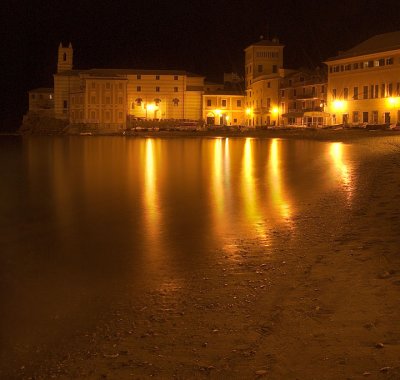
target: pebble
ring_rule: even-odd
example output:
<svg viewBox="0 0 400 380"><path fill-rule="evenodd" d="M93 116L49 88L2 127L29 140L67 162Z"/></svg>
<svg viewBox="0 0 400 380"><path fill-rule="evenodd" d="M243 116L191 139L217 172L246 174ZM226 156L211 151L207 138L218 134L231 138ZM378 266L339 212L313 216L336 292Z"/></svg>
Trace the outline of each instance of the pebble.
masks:
<svg viewBox="0 0 400 380"><path fill-rule="evenodd" d="M254 373L258 376L263 376L267 374L267 371L265 370L259 370Z"/></svg>
<svg viewBox="0 0 400 380"><path fill-rule="evenodd" d="M388 372L391 368L392 367L384 367L380 369L380 372L384 373Z"/></svg>
<svg viewBox="0 0 400 380"><path fill-rule="evenodd" d="M377 343L375 346L375 348L382 349L380 348L384 348L384 344L382 343Z"/></svg>
<svg viewBox="0 0 400 380"><path fill-rule="evenodd" d="M365 372L364 371L363 376L369 376L372 374L369 372Z"/></svg>

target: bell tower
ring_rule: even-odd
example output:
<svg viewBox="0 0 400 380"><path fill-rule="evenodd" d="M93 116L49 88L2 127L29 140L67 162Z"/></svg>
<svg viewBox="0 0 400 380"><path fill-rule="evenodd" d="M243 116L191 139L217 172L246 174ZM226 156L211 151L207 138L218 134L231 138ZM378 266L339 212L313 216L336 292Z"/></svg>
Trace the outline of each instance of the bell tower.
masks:
<svg viewBox="0 0 400 380"><path fill-rule="evenodd" d="M73 44L69 43L68 47L64 47L60 42L58 49L58 54L57 73L60 73L68 70L72 70L73 66L73 50L72 45Z"/></svg>

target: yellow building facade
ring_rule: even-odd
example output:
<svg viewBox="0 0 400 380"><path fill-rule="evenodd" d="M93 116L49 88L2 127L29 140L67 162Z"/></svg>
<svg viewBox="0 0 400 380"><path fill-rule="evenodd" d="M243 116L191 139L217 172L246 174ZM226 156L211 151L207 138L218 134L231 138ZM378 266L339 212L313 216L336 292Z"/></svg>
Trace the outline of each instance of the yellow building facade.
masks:
<svg viewBox="0 0 400 380"><path fill-rule="evenodd" d="M327 109L331 116L331 123L348 125L375 124L384 124L388 125L400 123L400 32L394 32L374 36L351 49L325 61L328 67L328 86Z"/></svg>
<svg viewBox="0 0 400 380"><path fill-rule="evenodd" d="M266 40L261 37L261 40L249 46L245 49L245 67L246 103L246 125L251 126L260 126L277 125L279 122L279 114L283 114L280 109L279 95L280 81L284 74L283 65L283 53L284 45L280 44L278 39Z"/></svg>
<svg viewBox="0 0 400 380"><path fill-rule="evenodd" d="M215 91L210 91L205 93L203 97L203 118L207 125L216 126L234 126L245 125L246 121L245 116L245 95L237 91L231 91L217 90Z"/></svg>
<svg viewBox="0 0 400 380"><path fill-rule="evenodd" d="M57 72L54 76L54 115L56 119L62 119L67 121L71 124L87 124L112 129L122 129L126 127L130 120L144 119L159 120L163 119L186 120L200 120L202 116L202 109L205 77L183 71L119 69L105 69L73 70L73 50L71 44L67 47L59 45Z"/></svg>

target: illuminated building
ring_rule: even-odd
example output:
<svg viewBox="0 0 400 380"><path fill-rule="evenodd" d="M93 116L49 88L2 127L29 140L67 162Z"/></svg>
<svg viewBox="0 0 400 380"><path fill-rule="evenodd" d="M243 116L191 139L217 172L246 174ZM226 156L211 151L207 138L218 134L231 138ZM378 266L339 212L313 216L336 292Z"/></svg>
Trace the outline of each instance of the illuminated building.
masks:
<svg viewBox="0 0 400 380"><path fill-rule="evenodd" d="M207 125L222 126L227 126L246 125L244 108L245 110L245 95L243 89L242 79L233 73L224 73L224 85L206 83L205 88L205 92L203 96L203 118Z"/></svg>
<svg viewBox="0 0 400 380"><path fill-rule="evenodd" d="M391 124L400 122L400 31L375 36L336 56L327 60L328 72L328 111L331 115L331 124L348 124L352 125L367 124Z"/></svg>
<svg viewBox="0 0 400 380"><path fill-rule="evenodd" d="M73 50L71 44L64 48L60 43L58 57L57 72L54 76L54 118L65 120L73 125L86 124L112 130L125 128L130 119L177 119L200 120L202 116L202 97L204 89L204 77L183 71L120 69L100 69L78 70L73 69Z"/></svg>
<svg viewBox="0 0 400 380"><path fill-rule="evenodd" d="M283 69L283 50L284 46L280 44L278 39L266 40L261 36L260 40L252 44L245 49L245 74L246 96L246 121L248 126L258 126L275 125L279 124L279 112L273 112L273 109L279 109L279 93L280 81L286 72Z"/></svg>
<svg viewBox="0 0 400 380"><path fill-rule="evenodd" d="M308 70L304 69L290 73L285 77L281 79L280 90L280 109L282 117L281 123L285 125L301 125L318 127L329 123L329 115L325 110L327 99L327 80L325 70L317 68L316 70Z"/></svg>

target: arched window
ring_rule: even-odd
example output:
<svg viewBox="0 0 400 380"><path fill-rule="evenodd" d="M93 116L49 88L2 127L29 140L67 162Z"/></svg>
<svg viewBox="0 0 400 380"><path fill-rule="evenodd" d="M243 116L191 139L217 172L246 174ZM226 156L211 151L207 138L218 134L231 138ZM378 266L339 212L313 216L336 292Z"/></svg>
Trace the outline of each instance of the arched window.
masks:
<svg viewBox="0 0 400 380"><path fill-rule="evenodd" d="M178 98L174 98L172 101L174 105L174 106L178 106L179 102L179 99Z"/></svg>
<svg viewBox="0 0 400 380"><path fill-rule="evenodd" d="M142 106L141 105L143 101L142 98L137 98L135 101L138 106Z"/></svg>
<svg viewBox="0 0 400 380"><path fill-rule="evenodd" d="M155 105L157 105L158 106L161 101L161 99L157 98L155 98L154 101Z"/></svg>

